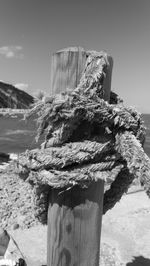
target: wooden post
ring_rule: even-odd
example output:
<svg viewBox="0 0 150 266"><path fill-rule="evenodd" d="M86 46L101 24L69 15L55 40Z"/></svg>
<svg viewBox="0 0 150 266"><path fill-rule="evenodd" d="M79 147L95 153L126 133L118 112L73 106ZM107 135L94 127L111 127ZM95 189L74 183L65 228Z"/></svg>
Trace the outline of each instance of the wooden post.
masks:
<svg viewBox="0 0 150 266"><path fill-rule="evenodd" d="M86 58L86 53L83 48L79 47L72 47L61 50L52 55L51 72L51 81L50 94L54 94L66 91L66 89L70 89L72 90L76 88L80 80L82 72L83 72L85 66Z"/></svg>
<svg viewBox="0 0 150 266"><path fill-rule="evenodd" d="M79 47L71 47L64 49L57 52L53 54L52 58L51 67L51 80L50 93L51 95L62 92L66 91L66 89L70 89L72 90L76 88L79 83L82 73L84 70L86 60L88 52L86 54L86 52L83 48ZM113 60L111 56L109 54L107 57L109 64L103 86L104 88L104 100L108 101L108 103L110 98L111 84L111 80L113 64Z"/></svg>
<svg viewBox="0 0 150 266"><path fill-rule="evenodd" d="M83 189L78 186L76 186L68 191L65 191L56 189L52 189L51 194L49 199L48 218L47 250L47 266L99 266L100 242L101 224L103 209L103 205L104 181L99 181L97 182L93 182L88 188ZM51 94L62 92L66 90L66 88L71 89L76 88L80 80L82 72L84 69L87 55L83 48L69 48L62 50L53 55L52 59L51 80ZM104 84L107 91L105 99L109 100L111 79L111 70L109 70L107 74L107 79Z"/></svg>
<svg viewBox="0 0 150 266"><path fill-rule="evenodd" d="M103 202L104 182L100 181L91 184L87 189L83 189L77 186L68 191L62 191L57 189L53 189L51 193L49 201L48 220L48 234L47 257L47 266L99 266L100 248L100 244L101 224L103 209Z"/></svg>
<svg viewBox="0 0 150 266"><path fill-rule="evenodd" d="M111 56L109 54L108 57L109 66L107 70L106 76L104 80L103 86L104 92L104 100L109 102L110 98L111 84L112 71L113 65L113 60Z"/></svg>

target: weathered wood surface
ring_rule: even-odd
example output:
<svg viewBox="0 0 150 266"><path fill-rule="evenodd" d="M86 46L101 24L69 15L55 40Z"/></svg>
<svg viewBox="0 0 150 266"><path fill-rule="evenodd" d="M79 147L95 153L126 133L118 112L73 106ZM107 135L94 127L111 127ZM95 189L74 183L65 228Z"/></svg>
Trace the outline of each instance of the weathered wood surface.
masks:
<svg viewBox="0 0 150 266"><path fill-rule="evenodd" d="M54 94L66 91L67 89L71 90L75 89L78 85L82 74L84 70L87 57L90 52L86 52L83 48L79 47L71 47L64 49L57 52L52 56L51 69L51 79L50 94ZM106 72L106 76L104 80L104 100L108 101L108 103L110 98L111 84L111 80L113 64L113 60L111 56L107 54L107 58L109 65Z"/></svg>
<svg viewBox="0 0 150 266"><path fill-rule="evenodd" d="M50 195L49 203L48 218L47 254L47 266L98 266L99 262L100 242L101 224L103 209L104 181L100 181L96 183L93 182L88 188L82 189L76 186L68 191L64 191L53 189ZM74 90L79 83L83 70L84 70L87 56L87 52L82 48L71 47L57 52L52 56L51 75L51 89L50 93L54 94L66 91L66 89ZM109 101L111 85L112 64L113 65L112 59L109 55L107 58L110 65L107 70L106 76L104 82L104 91L105 89L104 99Z"/></svg>
<svg viewBox="0 0 150 266"><path fill-rule="evenodd" d="M87 188L83 189L77 186L65 192L59 189L53 189L50 195L49 203L48 218L48 235L47 260L47 266L98 266L99 264L100 241L101 225L101 221L103 205L103 199L104 181L99 181L92 184Z"/></svg>
<svg viewBox="0 0 150 266"><path fill-rule="evenodd" d="M113 61L112 57L108 55L108 59L109 67L107 69L106 76L104 80L103 86L104 92L104 100L108 101L108 103L110 99L111 85L112 70L113 68Z"/></svg>
<svg viewBox="0 0 150 266"><path fill-rule="evenodd" d="M54 94L66 91L66 89L68 89L72 90L76 88L80 80L83 69L84 70L86 59L86 53L83 48L79 47L71 47L64 49L57 52L52 56L51 71L51 89L50 94Z"/></svg>

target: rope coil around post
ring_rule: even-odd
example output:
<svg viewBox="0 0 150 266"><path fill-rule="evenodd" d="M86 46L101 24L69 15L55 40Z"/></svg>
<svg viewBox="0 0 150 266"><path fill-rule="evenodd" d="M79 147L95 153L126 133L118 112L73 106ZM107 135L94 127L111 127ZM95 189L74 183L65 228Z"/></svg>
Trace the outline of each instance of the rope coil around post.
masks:
<svg viewBox="0 0 150 266"><path fill-rule="evenodd" d="M109 103L102 99L104 94L103 84L107 69L109 66L106 53L89 52L84 72L77 88L71 92L69 91L50 97L36 103L28 116L38 115L38 121L39 125L37 139L45 133L45 141L40 149L28 151L20 155L18 163L18 170L20 177L29 182L35 189L35 214L41 222L47 223L47 204L50 191L50 188L63 188L65 191L77 185L86 188L91 182L100 179L105 180L105 188L103 214L117 203L128 189L134 178L139 178L141 182L149 195L150 179L150 161L142 147L145 137L145 128L140 115L135 109L124 107L123 103L115 93L111 92Z"/></svg>

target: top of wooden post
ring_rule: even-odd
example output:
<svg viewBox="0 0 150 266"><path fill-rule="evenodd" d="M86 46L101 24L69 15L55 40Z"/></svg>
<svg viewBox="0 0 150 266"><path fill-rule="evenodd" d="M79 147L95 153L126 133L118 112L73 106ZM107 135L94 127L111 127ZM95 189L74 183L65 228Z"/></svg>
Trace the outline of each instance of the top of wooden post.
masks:
<svg viewBox="0 0 150 266"><path fill-rule="evenodd" d="M56 51L58 52L53 53L53 55L57 53L68 52L74 52L72 53L78 52L76 53L80 52L78 51L85 52L84 48L79 46L80 47L69 47Z"/></svg>
<svg viewBox="0 0 150 266"><path fill-rule="evenodd" d="M51 69L51 89L50 94L54 94L66 91L67 89L72 90L76 88L79 83L81 76L85 66L86 58L86 51L81 47L71 47L60 50L53 54L52 58Z"/></svg>
<svg viewBox="0 0 150 266"><path fill-rule="evenodd" d="M52 58L51 67L51 81L50 94L53 95L59 93L64 92L67 90L74 90L78 85L80 81L83 72L85 68L86 60L90 52L89 51L85 51L84 48L80 47L67 47L69 48L62 49L53 54ZM109 64L106 75L103 85L104 93L104 100L108 101L108 103L110 98L111 84L111 77L112 73L113 61L112 57L108 55L107 57Z"/></svg>

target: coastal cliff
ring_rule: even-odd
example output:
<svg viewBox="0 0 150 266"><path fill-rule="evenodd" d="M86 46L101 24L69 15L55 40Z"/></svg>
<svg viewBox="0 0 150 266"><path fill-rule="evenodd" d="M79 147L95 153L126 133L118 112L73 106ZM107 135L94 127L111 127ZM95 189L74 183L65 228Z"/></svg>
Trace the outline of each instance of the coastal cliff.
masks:
<svg viewBox="0 0 150 266"><path fill-rule="evenodd" d="M10 84L5 83L1 81L0 82L0 108L4 108L21 109L28 109L33 102L34 100L34 98L30 95L24 91L21 90Z"/></svg>

